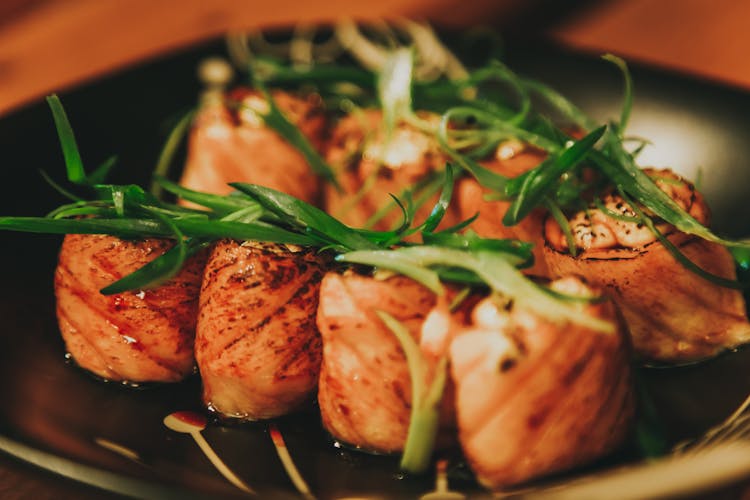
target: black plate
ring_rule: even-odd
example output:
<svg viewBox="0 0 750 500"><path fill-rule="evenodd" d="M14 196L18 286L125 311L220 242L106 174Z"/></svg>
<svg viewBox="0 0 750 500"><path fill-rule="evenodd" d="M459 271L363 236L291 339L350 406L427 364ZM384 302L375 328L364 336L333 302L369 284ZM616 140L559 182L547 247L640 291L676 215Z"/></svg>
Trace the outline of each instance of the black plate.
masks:
<svg viewBox="0 0 750 500"><path fill-rule="evenodd" d="M151 498L240 496L240 492L218 475L189 437L165 429L161 419L175 410L200 410L198 379L181 384L131 389L95 379L66 362L55 319L51 279L60 237L0 233L0 249L4 262L0 292L0 316L4 321L0 342L0 449L40 466L84 482L129 495ZM635 68L636 100L630 133L646 135L655 143L643 157L657 166L670 166L692 177L702 169L702 188L715 214L714 226L726 235L739 236L750 234L750 220L743 218L745 201L750 195L750 170L743 167L750 156L750 96L735 90L645 68ZM194 67L204 56L224 53L222 44L215 43L165 58L62 94L86 164L96 165L115 152L120 159L114 182L146 182L171 119L194 103L199 89ZM313 492L320 498L376 496L414 498L433 489L434 477L404 478L398 474L396 459L359 454L334 447L320 428L317 415L310 412L278 421L294 459ZM696 366L643 371L670 442L698 435L727 416L750 391L750 348ZM50 113L41 101L0 120L0 148L4 179L0 208L1 215L40 215L65 201L39 178L40 168L62 179L63 165ZM593 57L565 53L546 45L510 45L508 52L510 67L553 84L599 119L618 116L621 90L620 76L612 66ZM295 491L281 466L264 423L234 427L211 425L203 434L242 479L266 495L295 497ZM481 492L459 465L450 470L451 488L466 492ZM96 443L99 437L136 451L142 459L135 462Z"/></svg>

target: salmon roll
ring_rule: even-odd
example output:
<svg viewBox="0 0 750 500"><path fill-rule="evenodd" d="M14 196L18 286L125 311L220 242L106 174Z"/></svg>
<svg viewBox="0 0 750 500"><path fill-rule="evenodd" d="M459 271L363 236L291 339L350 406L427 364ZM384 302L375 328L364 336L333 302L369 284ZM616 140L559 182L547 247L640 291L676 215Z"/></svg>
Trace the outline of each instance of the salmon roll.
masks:
<svg viewBox="0 0 750 500"><path fill-rule="evenodd" d="M108 295L101 294L100 290L154 260L173 246L173 241L159 239L125 240L106 235L71 235L66 236L62 245L55 274L56 311L60 329L69 355L79 366L105 379L135 384L145 382L178 382L193 373L195 365L193 350L199 294L206 254L200 253L187 260L181 271L174 277L154 288Z"/></svg>
<svg viewBox="0 0 750 500"><path fill-rule="evenodd" d="M342 190L338 190L333 186L325 186L325 208L327 212L352 227L365 227L371 225L373 229L386 231L398 227L404 218L390 195L402 197L403 192L429 180L433 174L444 170L448 158L440 151L439 145L433 137L406 124L397 125L388 141L384 130L382 112L378 110L367 110L343 117L333 129L325 157L335 171ZM415 216L416 223L421 223L428 217L439 196L439 188L423 201ZM448 227L458 222L456 210L450 206L440 227ZM391 204L391 208L374 224L368 223L374 215ZM415 194L415 201L421 195Z"/></svg>
<svg viewBox="0 0 750 500"><path fill-rule="evenodd" d="M215 244L208 259L200 297L195 352L203 386L203 400L208 408L223 417L250 420L268 419L289 413L311 400L317 384L321 358L321 339L315 324L320 285L329 260L314 250L274 244L223 240Z"/></svg>
<svg viewBox="0 0 750 500"><path fill-rule="evenodd" d="M612 302L580 303L580 313L610 321L617 326L615 333L595 331L571 323L565 324L554 323L507 301L492 297L482 301L474 308L472 325L456 335L450 345L451 374L455 388L455 401L460 443L467 461L481 483L488 488L497 490L589 462L614 450L626 439L634 413L634 400L629 362L630 350L626 333ZM576 278L567 278L550 283L551 289L564 294L591 296L595 291Z"/></svg>
<svg viewBox="0 0 750 500"><path fill-rule="evenodd" d="M720 286L686 269L656 238L649 228L639 223L615 218L595 206L571 216L570 222L578 255L571 256L565 237L558 224L550 218L545 223L545 258L550 271L557 276L572 274L583 276L594 285L602 287L619 306L627 323L636 353L647 362L683 363L697 361L750 341L750 325L747 320L745 301L740 291ZM729 280L736 279L734 259L725 247L679 231L666 223L656 221L658 230L687 258L705 271ZM646 170L656 184L690 215L703 225L708 225L709 213L705 201L693 185L668 170ZM631 208L618 194L609 194L601 200L607 210L627 217L636 215Z"/></svg>
<svg viewBox="0 0 750 500"><path fill-rule="evenodd" d="M218 194L228 194L232 189L227 183L234 182L246 182L274 188L310 203L318 203L320 187L318 179L300 152L283 137L266 125L260 115L268 113L269 105L260 92L241 87L229 93L223 98L207 99L195 119L189 136L187 160L179 183L188 188ZM313 95L303 98L281 91L273 91L271 95L279 109L292 124L296 125L316 149L322 149L326 127L326 120L319 97Z"/></svg>
<svg viewBox="0 0 750 500"><path fill-rule="evenodd" d="M432 377L440 356L447 354L447 344L443 339L449 327L440 314L432 321L428 321L439 300L435 294L409 278L394 276L386 280L379 280L349 271L343 274L331 272L326 275L321 286L317 322L323 341L323 358L318 391L318 401L324 428L337 440L350 446L377 453L394 453L403 451L409 426L411 407L411 382L405 354L398 340L378 316L376 310L385 312L400 322L420 345L421 351L431 368L426 377ZM451 389L446 388L441 415L441 428L453 429L453 418ZM424 335L425 327L433 331Z"/></svg>
<svg viewBox="0 0 750 500"><path fill-rule="evenodd" d="M483 187L472 177L464 177L457 182L455 196L460 219L465 220L478 214L470 228L481 237L502 239L507 238L533 243L534 265L524 270L526 274L542 277L549 277L543 251L544 243L543 229L546 211L540 208L534 210L514 226L505 226L502 221L512 202L504 200L486 200L485 196L493 192ZM493 157L482 160L481 165L496 173L509 178L514 178L538 166L547 157L546 152L517 141L506 141L499 145Z"/></svg>

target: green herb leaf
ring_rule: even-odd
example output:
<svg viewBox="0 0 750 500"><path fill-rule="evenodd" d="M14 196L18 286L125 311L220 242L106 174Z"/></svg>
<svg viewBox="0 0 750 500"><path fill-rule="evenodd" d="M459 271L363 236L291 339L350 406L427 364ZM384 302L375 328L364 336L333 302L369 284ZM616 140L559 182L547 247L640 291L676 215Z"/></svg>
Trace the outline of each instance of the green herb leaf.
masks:
<svg viewBox="0 0 750 500"><path fill-rule="evenodd" d="M410 115L412 111L411 89L412 83L413 55L411 49L403 48L394 51L388 55L379 76L377 88L383 114L383 122L385 129L385 139L383 151L387 151L394 130L399 121Z"/></svg>
<svg viewBox="0 0 750 500"><path fill-rule="evenodd" d="M196 111L192 110L184 114L169 133L160 153L153 175L154 179L151 184L150 191L155 197L159 198L162 194L163 184L159 182L158 178L165 178L169 171L170 166L182 140L187 136Z"/></svg>
<svg viewBox="0 0 750 500"><path fill-rule="evenodd" d="M569 252L574 258L577 254L577 248L573 233L568 219L558 205L547 198L545 205L548 211L562 231L565 237Z"/></svg>
<svg viewBox="0 0 750 500"><path fill-rule="evenodd" d="M211 194L199 191L192 190L179 185L159 175L155 175L153 180L157 183L165 190L183 199L211 209L220 217L251 206L259 206L259 204L245 196L228 196Z"/></svg>
<svg viewBox="0 0 750 500"><path fill-rule="evenodd" d="M412 205L412 213L417 210L429 199L440 190L443 183L443 176L442 172L434 171L425 176L412 186L406 188L396 197L400 199L417 196L417 198ZM369 229L373 227L396 207L396 203L392 201L381 206L365 223L364 227Z"/></svg>
<svg viewBox="0 0 750 500"><path fill-rule="evenodd" d="M378 268L388 269L413 279L438 295L444 295L444 290L437 273L421 265L421 261L417 258L403 254L394 250L366 250L343 253L336 257L336 261L367 265Z"/></svg>
<svg viewBox="0 0 750 500"><path fill-rule="evenodd" d="M53 179L44 170L38 170L43 179L54 189L59 193L68 199L73 200L82 201L84 198L79 197L63 187Z"/></svg>
<svg viewBox="0 0 750 500"><path fill-rule="evenodd" d="M476 84L491 79L495 79L499 81L507 83L518 97L519 103L519 109L514 115L508 116L503 111L492 105L485 108L497 115L501 119L515 125L519 125L525 121L531 110L531 100L528 91L519 77L509 68L504 64L497 60L492 60L489 65L476 71L470 75L467 83Z"/></svg>
<svg viewBox="0 0 750 500"><path fill-rule="evenodd" d="M269 86L310 85L324 87L332 84L336 85L345 82L371 90L375 89L377 77L375 73L362 69L348 66L336 65L316 65L308 69L302 70L292 67L287 67L276 64L272 72L262 80Z"/></svg>
<svg viewBox="0 0 750 500"><path fill-rule="evenodd" d="M633 99L633 89L632 78L625 61L619 57L612 54L606 54L601 58L614 64L619 68L623 75L624 83L624 94L621 115L619 123L619 131L622 138L628 123L632 107Z"/></svg>
<svg viewBox="0 0 750 500"><path fill-rule="evenodd" d="M355 231L321 210L307 203L282 192L261 186L241 183L230 183L233 187L249 195L258 202L266 209L277 215L284 221L303 231L313 230L326 237L331 243L335 243L352 250L375 249L379 247Z"/></svg>
<svg viewBox="0 0 750 500"><path fill-rule="evenodd" d="M156 237L163 237L171 233L158 222L147 219L107 219L99 218L77 219L53 219L42 217L0 217L0 230L9 230L33 233L62 234L109 234L123 238Z"/></svg>
<svg viewBox="0 0 750 500"><path fill-rule="evenodd" d="M155 287L176 275L181 269L189 251L183 234L173 220L155 210L151 210L152 215L169 228L176 243L174 247L144 266L100 290L103 295L110 295L120 293L125 291Z"/></svg>
<svg viewBox="0 0 750 500"><path fill-rule="evenodd" d="M612 158L598 151L590 152L590 158L612 182L616 187L634 198L659 217L676 227L680 231L700 237L706 240L728 246L747 246L748 242L736 242L719 237L688 214L668 195L660 189L646 173L636 166L631 156L623 149L621 143L616 138L616 133L607 134L607 150Z"/></svg>
<svg viewBox="0 0 750 500"><path fill-rule="evenodd" d="M749 286L750 284L744 284L736 280L725 278L706 271L693 262L686 256L662 233L658 229L652 220L629 199L625 193L621 191L623 198L630 204L632 209L639 217L641 223L648 227L658 240L665 248L683 267L706 280L719 286L741 290Z"/></svg>
<svg viewBox="0 0 750 500"><path fill-rule="evenodd" d="M439 232L441 233L457 233L465 229L471 225L479 216L479 211L472 216L454 225L444 229Z"/></svg>
<svg viewBox="0 0 750 500"><path fill-rule="evenodd" d="M445 215L453 194L454 183L453 168L451 164L446 164L444 177L445 179L441 194L437 202L433 208L429 216L421 226L421 229L426 232L431 232L435 230L442 220Z"/></svg>
<svg viewBox="0 0 750 500"><path fill-rule="evenodd" d="M457 234L449 232L439 232L437 233L423 233L424 244L432 246L457 249L461 250L476 251L482 250L486 251L499 252L507 255L507 259L515 266L521 266L525 267L530 266L533 262L532 243L511 239L497 239L483 238L478 236L472 232L467 232L463 234Z"/></svg>
<svg viewBox="0 0 750 500"><path fill-rule="evenodd" d="M88 177L88 182L93 185L100 184L104 183L112 169L115 165L117 161L117 156L111 156L95 169Z"/></svg>
<svg viewBox="0 0 750 500"><path fill-rule="evenodd" d="M85 185L89 184L75 138L74 134L66 113L58 96L53 94L46 98L48 104L51 110L59 139L65 162L69 181L75 184Z"/></svg>
<svg viewBox="0 0 750 500"><path fill-rule="evenodd" d="M0 230L8 230L33 233L62 234L107 234L128 239L150 237L171 238L175 233L161 221L151 219L121 218L52 219L43 217L0 217ZM174 220L175 224L183 234L189 237L215 239L226 238L308 246L318 246L319 241L308 235L295 233L282 228L260 222L244 223L245 222L211 220L204 218L190 217Z"/></svg>
<svg viewBox="0 0 750 500"><path fill-rule="evenodd" d="M527 90L539 96L574 124L586 131L596 128L599 125L568 99L551 87L541 82L532 79L524 78L523 83Z"/></svg>
<svg viewBox="0 0 750 500"><path fill-rule="evenodd" d="M515 302L543 317L557 323L567 321L605 333L613 333L616 327L610 322L589 315L567 302L558 300L533 283L513 266L512 262L517 261L517 256L485 251L468 252L454 249L429 246L417 246L385 251L360 251L340 255L337 260L377 266L396 271L411 277L429 287L428 283L418 280L418 268L426 270L434 266L447 266L471 271L494 291L514 299ZM392 263L396 263L398 267L387 267Z"/></svg>
<svg viewBox="0 0 750 500"><path fill-rule="evenodd" d="M517 193L517 197L504 215L503 222L506 226L512 226L519 222L543 201L563 173L573 168L587 156L595 144L602 136L606 130L606 125L595 130L560 153L550 157L540 165L515 179L511 180L506 187L506 194Z"/></svg>
<svg viewBox="0 0 750 500"><path fill-rule="evenodd" d="M447 377L447 358L443 357L438 363L433 380L429 383L425 380L430 372L419 347L406 327L395 318L384 311L376 310L376 314L397 339L405 355L409 372L412 390L412 396L410 418L406 441L400 464L401 469L414 474L424 473L430 465L432 453L437 435L439 422L439 407Z"/></svg>
<svg viewBox="0 0 750 500"><path fill-rule="evenodd" d="M508 179L480 165L469 157L461 154L450 146L447 141L447 133L449 116L445 115L441 121L440 131L437 136L443 150L461 167L468 172L484 187L501 192L505 189Z"/></svg>
<svg viewBox="0 0 750 500"><path fill-rule="evenodd" d="M399 227L395 228L393 232L398 235L403 233L409 229L413 221L414 211L414 203L410 191L406 191L405 194L406 205L397 197L389 192L389 195L394 202L398 206L402 213L402 221Z"/></svg>
<svg viewBox="0 0 750 500"><path fill-rule="evenodd" d="M318 241L310 235L293 232L274 225L264 223L259 221L251 222L221 221L194 218L176 219L175 224L186 236L200 238L207 238L211 239L226 238L257 241L305 246L319 246Z"/></svg>

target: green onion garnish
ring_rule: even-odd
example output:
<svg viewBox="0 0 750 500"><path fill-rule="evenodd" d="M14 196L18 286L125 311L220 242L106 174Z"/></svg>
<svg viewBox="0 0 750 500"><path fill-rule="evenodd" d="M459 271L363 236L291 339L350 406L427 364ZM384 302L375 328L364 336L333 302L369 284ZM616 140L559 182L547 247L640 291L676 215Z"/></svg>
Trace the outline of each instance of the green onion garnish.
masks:
<svg viewBox="0 0 750 500"><path fill-rule="evenodd" d="M66 167L68 180L74 184L88 185L89 181L86 175L75 137L66 113L60 100L57 95L51 95L47 97L47 102L51 110L62 150Z"/></svg>
<svg viewBox="0 0 750 500"><path fill-rule="evenodd" d="M428 469L438 431L439 421L439 406L442 399L443 391L447 377L447 357L443 357L439 360L431 382L425 382L429 372L429 368L418 345L412 337L407 328L394 317L383 311L377 310L377 315L398 340L405 354L411 381L411 412L406 441L400 464L401 469L411 473L419 474L424 472Z"/></svg>
<svg viewBox="0 0 750 500"><path fill-rule="evenodd" d="M487 251L488 250L466 251L424 245L390 250L356 251L342 254L337 257L337 261L369 265L395 271L410 277L437 293L443 293L439 283L442 268L467 270L471 272L482 282L486 283L492 290L510 298L524 307L556 323L567 321L595 330L610 333L615 332L615 326L611 322L590 316L572 305L556 299L545 292L516 269L514 264L518 262L516 255Z"/></svg>

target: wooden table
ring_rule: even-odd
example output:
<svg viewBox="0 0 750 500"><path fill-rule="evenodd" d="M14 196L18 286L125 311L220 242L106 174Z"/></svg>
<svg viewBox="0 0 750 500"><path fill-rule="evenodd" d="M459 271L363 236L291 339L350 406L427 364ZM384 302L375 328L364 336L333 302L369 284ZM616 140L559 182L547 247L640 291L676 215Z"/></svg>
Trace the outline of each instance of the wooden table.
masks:
<svg viewBox="0 0 750 500"><path fill-rule="evenodd" d="M487 24L511 31L550 36L568 46L597 52L612 51L630 58L750 88L750 33L745 29L750 13L750 2L738 0L613 0L605 2L540 0L476 0L469 2L454 0L380 0L376 2L277 0L266 2L247 0L36 0L3 0L0 5L0 115L53 91L58 91L116 69L225 32L265 26L281 26L291 21L308 22L328 21L343 15L358 19L405 16L426 18L444 26Z"/></svg>

